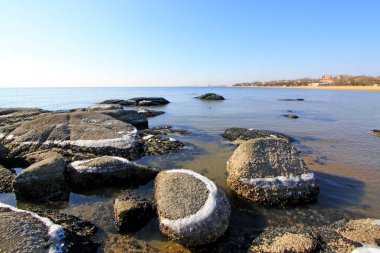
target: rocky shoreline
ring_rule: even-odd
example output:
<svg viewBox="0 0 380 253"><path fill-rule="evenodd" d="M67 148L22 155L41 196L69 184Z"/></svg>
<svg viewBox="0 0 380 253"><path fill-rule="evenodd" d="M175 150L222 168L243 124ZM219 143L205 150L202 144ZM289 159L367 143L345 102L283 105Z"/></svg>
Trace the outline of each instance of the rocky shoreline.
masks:
<svg viewBox="0 0 380 253"><path fill-rule="evenodd" d="M68 202L71 193L111 186L122 189L113 201L113 220L117 233L123 234L140 229L151 219L156 219L161 233L167 238L183 245L195 252L214 252L218 247L211 249L215 244L222 245L223 238L232 236L236 228L230 217L236 213L235 206L230 204L229 196L241 197L247 204L285 208L303 205L317 201L320 187L317 178L304 162L294 144L296 140L286 135L272 131L238 128L227 128L221 137L238 145L226 164L226 182L229 193L208 178L192 170L173 168L157 168L141 164L137 160L143 157L156 156L180 152L188 145L172 137L174 135L189 135L189 131L168 126L149 127L149 118L161 115L164 111L145 109L170 104L165 98L140 97L123 100L107 100L89 107L62 111L48 111L35 108L0 108L0 193L14 193L16 199L44 205L49 203ZM0 241L5 242L0 245L0 252L114 252L116 246L121 244L125 252L159 252L154 247L133 237L114 237L100 240L96 236L100 229L92 223L50 208L31 208L24 210L0 203ZM266 252L370 252L365 250L380 250L380 221L372 219L343 220L334 224L318 227L270 227L249 236L250 242L236 240L228 250L238 252ZM133 189L153 181L154 187L148 195L138 195L127 189ZM210 93L197 97L202 100L225 100L221 95ZM13 168L24 168L17 174Z"/></svg>

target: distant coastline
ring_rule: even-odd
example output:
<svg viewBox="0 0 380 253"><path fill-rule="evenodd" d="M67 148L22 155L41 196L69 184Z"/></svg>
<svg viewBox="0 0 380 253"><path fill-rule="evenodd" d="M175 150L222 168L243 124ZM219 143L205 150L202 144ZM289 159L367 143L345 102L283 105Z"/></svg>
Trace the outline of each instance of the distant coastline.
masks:
<svg viewBox="0 0 380 253"><path fill-rule="evenodd" d="M304 89L323 90L342 90L359 91L363 91L380 92L380 86L265 86L262 85L258 86L233 86L231 87L238 88L275 88L279 89L283 88L290 89Z"/></svg>

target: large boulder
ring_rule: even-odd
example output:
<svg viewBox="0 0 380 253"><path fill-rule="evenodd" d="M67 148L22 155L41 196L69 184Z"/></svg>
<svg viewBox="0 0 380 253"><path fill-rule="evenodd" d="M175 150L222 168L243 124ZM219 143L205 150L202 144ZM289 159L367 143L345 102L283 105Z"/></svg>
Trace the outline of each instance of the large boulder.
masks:
<svg viewBox="0 0 380 253"><path fill-rule="evenodd" d="M339 234L348 239L362 244L371 245L375 245L380 246L380 220L372 219L368 218L366 219L362 219L350 220L342 224L344 225L339 226L335 229Z"/></svg>
<svg viewBox="0 0 380 253"><path fill-rule="evenodd" d="M259 130L242 128L238 128L234 127L235 128L230 128L226 129L222 135L226 140L237 142L235 143L240 143L247 140L261 138L277 138L289 141L291 142L295 140L290 137L285 135L277 132L266 130Z"/></svg>
<svg viewBox="0 0 380 253"><path fill-rule="evenodd" d="M207 178L190 170L177 169L175 170L170 170L159 173L155 181L155 196L161 232L171 238L189 246L209 243L214 241L226 231L229 225L230 211L230 205L225 193Z"/></svg>
<svg viewBox="0 0 380 253"><path fill-rule="evenodd" d="M72 113L63 113L44 115L23 123L9 134L4 142L6 147L10 149L13 156L21 156L34 151L51 149L55 147L79 153L87 153L97 155L117 155L132 159L140 157L142 150L141 143L139 142L136 128L119 120L114 119L113 117L96 112L74 112Z"/></svg>
<svg viewBox="0 0 380 253"><path fill-rule="evenodd" d="M200 96L196 97L197 98L203 100L213 100L215 101L220 100L224 100L226 99L222 96L214 93L207 93L205 94L204 94Z"/></svg>
<svg viewBox="0 0 380 253"><path fill-rule="evenodd" d="M0 163L0 193L5 193L12 192L12 182L16 176L15 172L13 170L5 168Z"/></svg>
<svg viewBox="0 0 380 253"><path fill-rule="evenodd" d="M120 157L104 156L86 160L76 161L69 164L68 169L69 178L71 187L80 189L81 188L91 188L100 186L127 185L137 185L146 183L154 178L158 172L158 169L135 163Z"/></svg>
<svg viewBox="0 0 380 253"><path fill-rule="evenodd" d="M127 192L123 192L115 199L113 209L114 207L114 213L115 223L117 228L119 232L126 231L130 231L139 228L147 223L147 222L155 213L155 207L153 203L153 199L148 196L143 196Z"/></svg>
<svg viewBox="0 0 380 253"><path fill-rule="evenodd" d="M56 153L55 155L33 164L19 173L15 178L13 182L13 188L17 199L23 199L35 201L42 201L65 200L68 198L68 190L65 175L66 164L62 156Z"/></svg>
<svg viewBox="0 0 380 253"><path fill-rule="evenodd" d="M95 238L95 234L97 229L94 225L87 221L83 221L74 216L64 214L57 211L49 210L35 210L32 212L23 210L1 203L0 204L0 252L95 252L98 245Z"/></svg>
<svg viewBox="0 0 380 253"><path fill-rule="evenodd" d="M258 138L260 139L249 140L243 143L238 147L230 158L227 163L227 173L228 171L227 186L238 194L254 202L270 205L276 205L306 203L314 201L317 199L319 188L314 174L308 169L296 148L290 142L276 138Z"/></svg>

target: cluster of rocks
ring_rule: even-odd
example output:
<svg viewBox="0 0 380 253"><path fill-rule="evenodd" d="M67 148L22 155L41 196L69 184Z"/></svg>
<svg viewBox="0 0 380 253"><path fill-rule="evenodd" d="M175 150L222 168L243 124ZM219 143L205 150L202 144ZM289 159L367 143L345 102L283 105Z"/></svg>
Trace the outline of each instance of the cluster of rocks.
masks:
<svg viewBox="0 0 380 253"><path fill-rule="evenodd" d="M124 106L159 106L168 104L170 102L164 98L160 97L138 97L136 98L132 98L125 100L114 99L110 100L106 100L100 103L101 104L116 104Z"/></svg>

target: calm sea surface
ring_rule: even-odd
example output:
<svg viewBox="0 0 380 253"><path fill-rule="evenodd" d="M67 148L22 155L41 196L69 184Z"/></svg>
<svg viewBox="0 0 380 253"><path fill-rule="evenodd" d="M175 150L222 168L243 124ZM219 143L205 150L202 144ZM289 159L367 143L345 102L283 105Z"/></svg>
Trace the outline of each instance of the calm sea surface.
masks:
<svg viewBox="0 0 380 253"><path fill-rule="evenodd" d="M342 218L366 216L380 218L380 137L372 135L369 130L380 127L380 92L291 89L243 88L216 88L182 87L180 88L67 88L23 89L0 89L0 107L36 107L52 110L86 107L106 99L126 99L139 96L161 96L167 98L172 103L155 109L166 111L165 114L149 120L149 126L170 125L191 130L191 135L176 138L185 142L191 149L179 153L161 156L143 158L138 162L167 168L183 168L195 170L208 177L227 190L230 201L233 207L231 237L234 237L234 226L249 231L258 231L270 225L311 225L328 224ZM221 133L228 127L241 127L277 131L291 136L299 140L296 144L310 168L315 172L320 185L319 202L307 206L283 209L257 207L243 200L226 189L225 178L226 162L236 147L222 140ZM69 202L59 207L62 211L85 218L100 226L107 236L117 236L112 220L112 201L120 190L110 188L71 194ZM161 236L156 219L152 219L143 229L129 234L148 242L164 251L187 250ZM192 98L207 92L219 93L225 97L226 101L205 102ZM0 201L23 208L32 204L17 202L12 194L0 194ZM298 115L299 119L289 119L282 116L289 110ZM136 191L147 191L153 186L153 182L141 187ZM278 101L287 98L304 98L306 101Z"/></svg>

